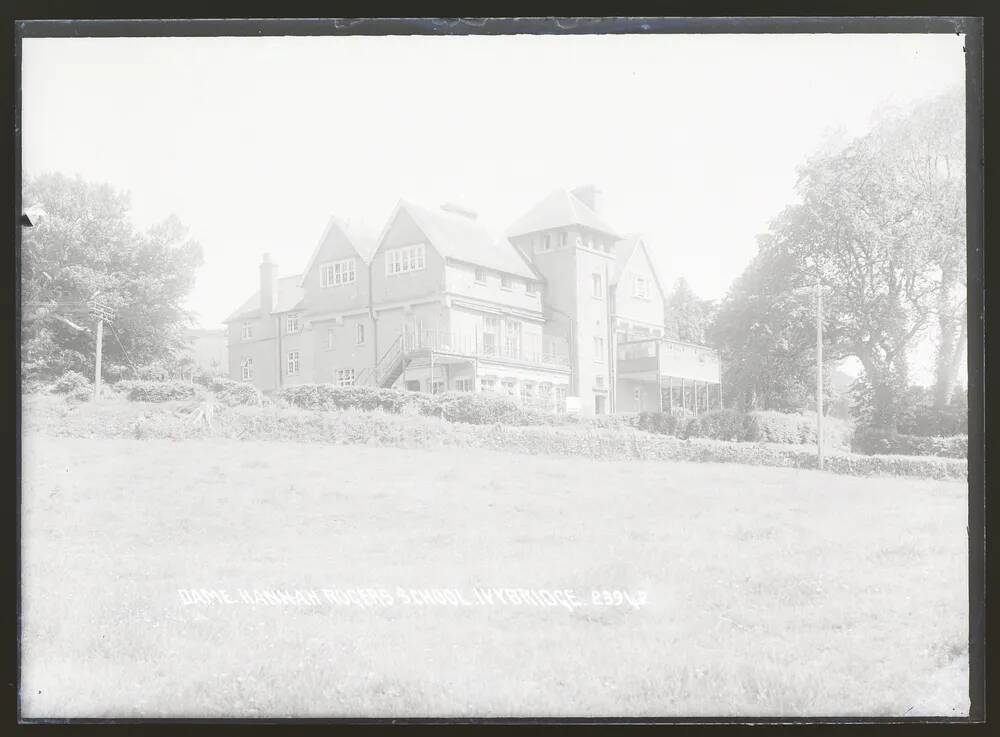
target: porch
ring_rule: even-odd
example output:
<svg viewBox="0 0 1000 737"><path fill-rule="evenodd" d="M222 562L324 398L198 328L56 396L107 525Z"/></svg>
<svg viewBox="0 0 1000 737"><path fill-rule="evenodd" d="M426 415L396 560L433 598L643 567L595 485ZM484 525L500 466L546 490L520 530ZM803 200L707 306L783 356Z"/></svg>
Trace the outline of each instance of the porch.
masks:
<svg viewBox="0 0 1000 737"><path fill-rule="evenodd" d="M718 352L708 347L666 338L650 338L619 342L617 346L616 383L620 386L636 386L635 400L644 402L646 406L630 407L628 396L619 391L619 400L616 404L616 411L638 411L656 409L667 411L680 407L699 413L722 408L721 365ZM652 407L649 402L646 397L652 397Z"/></svg>

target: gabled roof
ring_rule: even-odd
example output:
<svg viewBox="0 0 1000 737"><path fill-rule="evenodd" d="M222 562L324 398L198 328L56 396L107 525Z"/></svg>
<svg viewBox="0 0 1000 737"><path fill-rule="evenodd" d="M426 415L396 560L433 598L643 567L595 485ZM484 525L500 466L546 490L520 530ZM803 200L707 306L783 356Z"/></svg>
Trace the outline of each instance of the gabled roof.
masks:
<svg viewBox="0 0 1000 737"><path fill-rule="evenodd" d="M590 207L570 192L564 189L554 191L538 203L510 227L506 233L510 238L540 231L569 226L582 226L618 238L619 234Z"/></svg>
<svg viewBox="0 0 1000 737"><path fill-rule="evenodd" d="M375 236L361 227L342 220L335 216L331 216L319 240L316 245L304 271L300 277L299 286L304 285L305 281L315 264L323 247L331 232L335 229L339 230L355 250L364 263L369 263L374 254L376 241Z"/></svg>
<svg viewBox="0 0 1000 737"><path fill-rule="evenodd" d="M637 252L641 252L646 256L654 279L661 294L665 296L656 267L647 249L646 240L642 235L633 233L628 235L616 242L614 247L615 253L615 267L610 280L611 285L617 285L628 265Z"/></svg>
<svg viewBox="0 0 1000 737"><path fill-rule="evenodd" d="M503 236L498 236L474 219L444 210L431 210L401 199L378 241L380 246L400 211L408 214L419 229L442 257L460 261L533 280L542 280L541 276L514 245Z"/></svg>
<svg viewBox="0 0 1000 737"><path fill-rule="evenodd" d="M277 292L276 305L272 314L285 312L295 309L304 298L304 291L299 285L302 275L292 275L277 279ZM227 323L243 318L260 315L260 294L259 289L227 318L222 322Z"/></svg>

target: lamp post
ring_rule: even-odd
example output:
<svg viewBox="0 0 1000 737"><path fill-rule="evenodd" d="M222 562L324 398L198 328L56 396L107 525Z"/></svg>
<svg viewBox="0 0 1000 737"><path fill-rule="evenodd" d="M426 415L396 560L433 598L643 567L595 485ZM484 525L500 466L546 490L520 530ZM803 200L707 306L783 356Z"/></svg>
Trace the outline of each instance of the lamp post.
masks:
<svg viewBox="0 0 1000 737"><path fill-rule="evenodd" d="M817 306L816 323L816 354L817 376L816 402L817 406L817 451L818 469L823 470L824 461L823 452L823 385L822 362L823 358L822 341L822 287L819 279L817 277L816 286L816 302Z"/></svg>

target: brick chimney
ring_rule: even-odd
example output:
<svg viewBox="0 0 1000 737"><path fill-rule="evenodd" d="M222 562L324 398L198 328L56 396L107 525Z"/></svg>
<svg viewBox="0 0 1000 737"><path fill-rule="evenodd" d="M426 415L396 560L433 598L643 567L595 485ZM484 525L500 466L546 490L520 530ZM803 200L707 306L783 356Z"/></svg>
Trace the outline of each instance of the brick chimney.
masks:
<svg viewBox="0 0 1000 737"><path fill-rule="evenodd" d="M264 253L260 267L260 304L262 313L266 315L274 311L276 305L278 288L277 287L277 264L273 263L269 253Z"/></svg>
<svg viewBox="0 0 1000 737"><path fill-rule="evenodd" d="M601 204L602 192L598 187L592 184L587 184L578 187L572 190L572 194L593 210L594 212L599 213Z"/></svg>

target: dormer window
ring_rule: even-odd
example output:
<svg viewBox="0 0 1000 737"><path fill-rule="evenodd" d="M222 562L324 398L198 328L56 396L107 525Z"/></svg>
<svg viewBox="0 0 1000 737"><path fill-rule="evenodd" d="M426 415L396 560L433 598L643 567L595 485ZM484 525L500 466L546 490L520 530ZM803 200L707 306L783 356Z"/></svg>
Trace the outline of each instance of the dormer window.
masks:
<svg viewBox="0 0 1000 737"><path fill-rule="evenodd" d="M326 263L321 266L320 275L321 287L325 288L342 285L356 281L356 266L354 258L334 262Z"/></svg>

